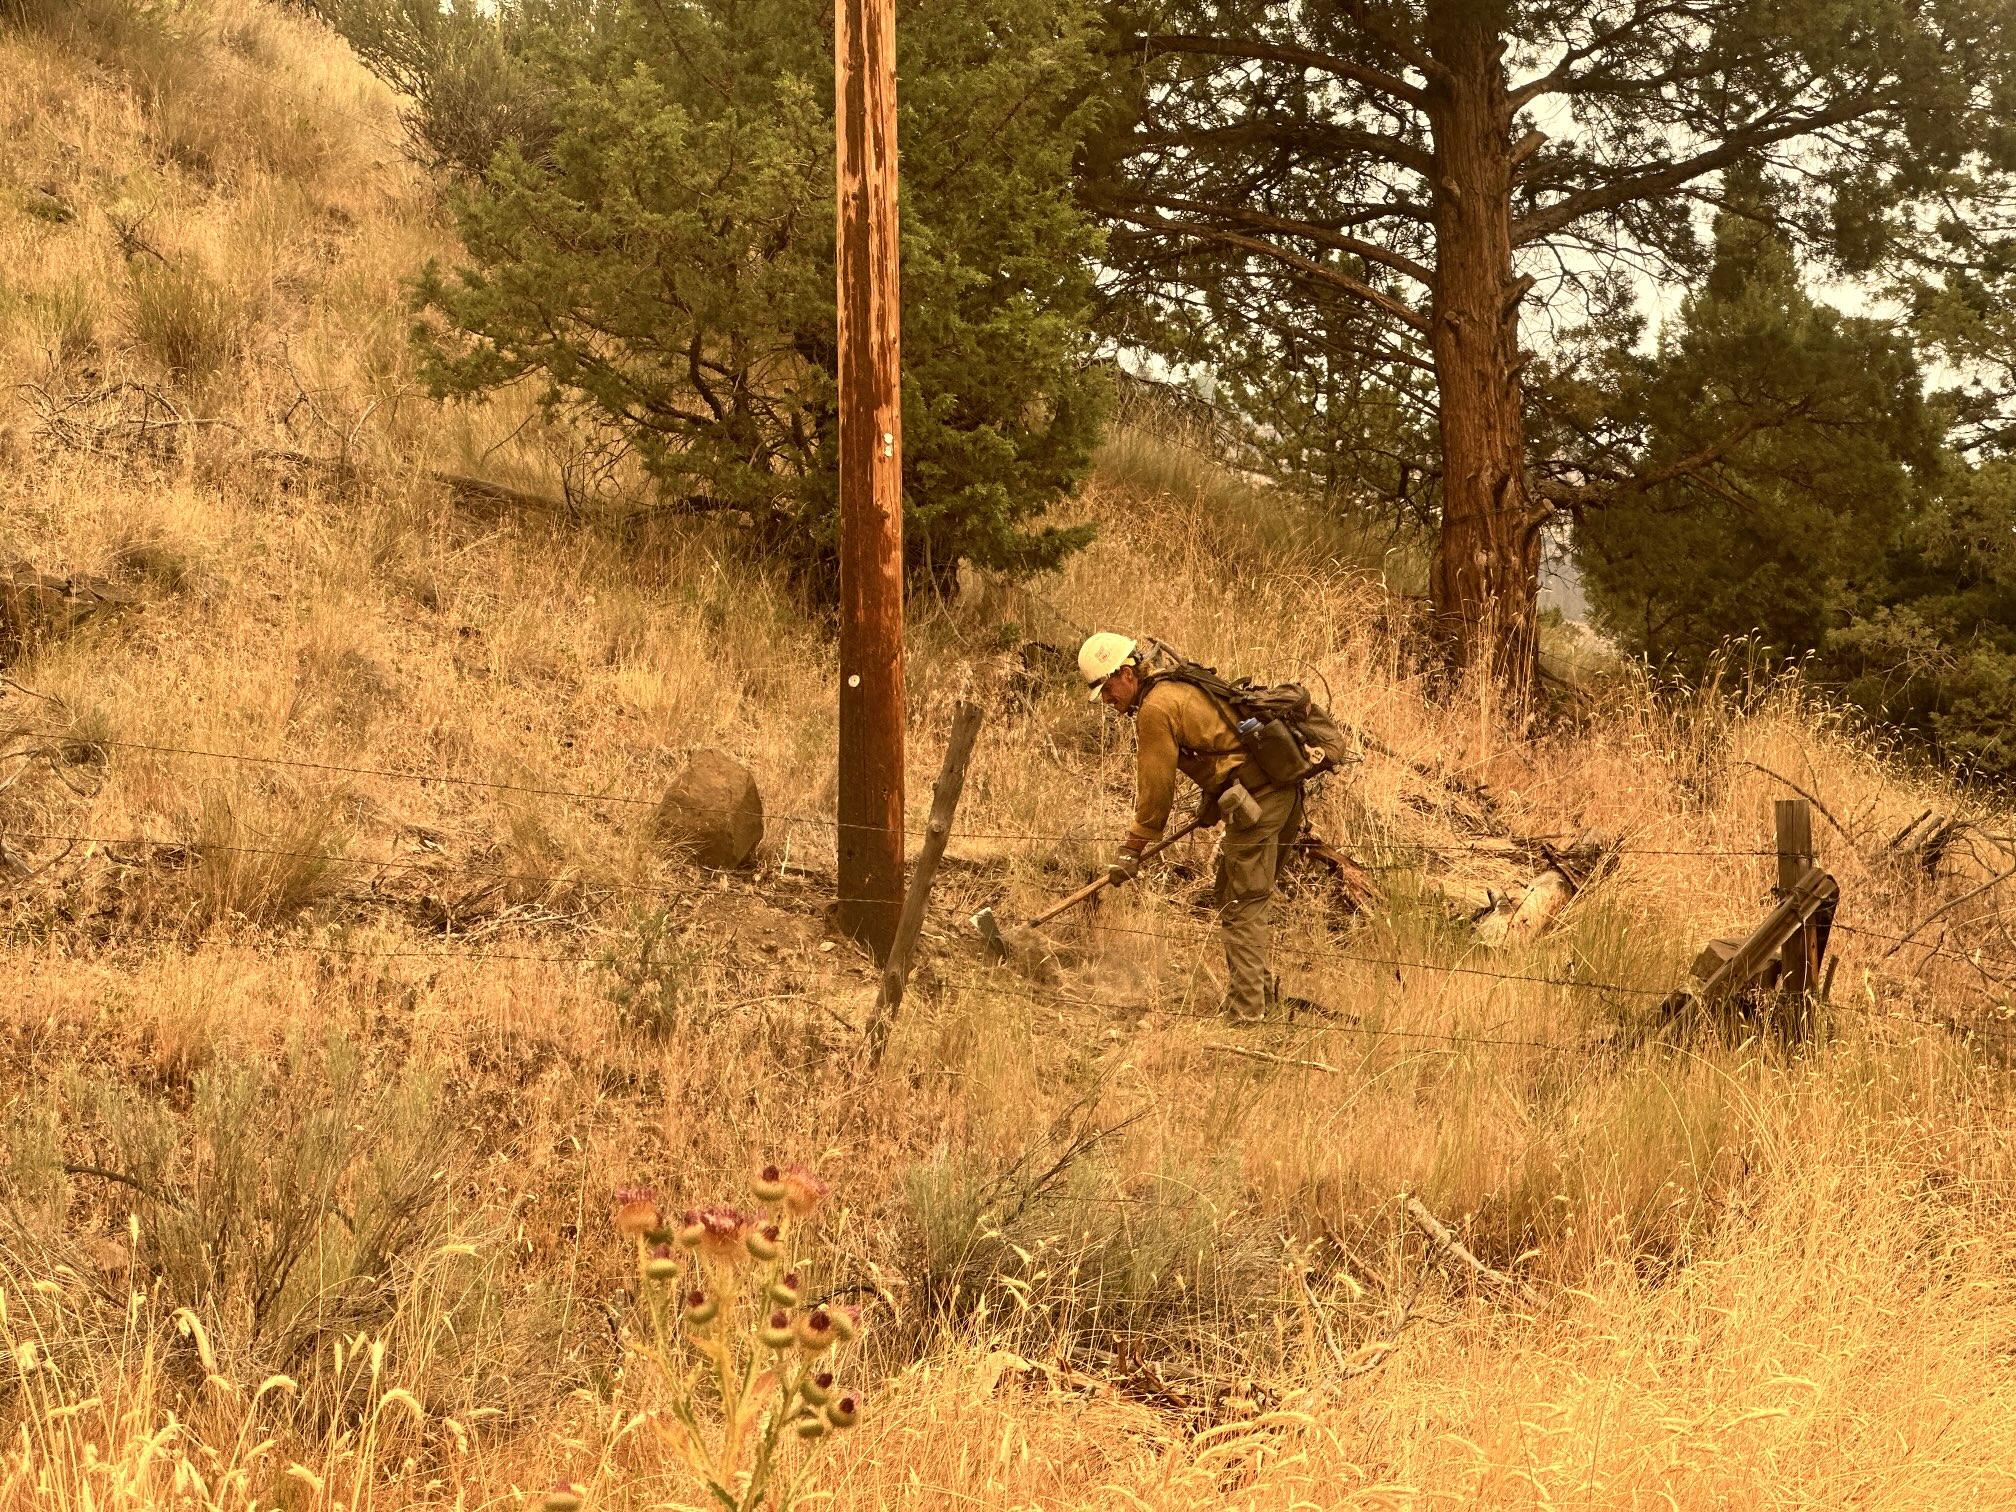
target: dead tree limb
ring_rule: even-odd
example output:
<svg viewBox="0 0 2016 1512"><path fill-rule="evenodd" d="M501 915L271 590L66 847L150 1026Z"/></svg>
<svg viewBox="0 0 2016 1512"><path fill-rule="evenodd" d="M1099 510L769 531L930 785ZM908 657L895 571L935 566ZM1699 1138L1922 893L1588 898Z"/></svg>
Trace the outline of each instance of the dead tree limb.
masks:
<svg viewBox="0 0 2016 1512"><path fill-rule="evenodd" d="M1411 1192L1404 1197L1404 1210L1442 1252L1458 1261L1476 1278L1513 1293L1529 1302L1538 1301L1529 1287L1516 1277L1488 1265L1481 1260Z"/></svg>
<svg viewBox="0 0 2016 1512"><path fill-rule="evenodd" d="M1944 904L1914 925L1894 944L1886 951L1881 959L1888 960L1913 941L1918 933L1946 914L2016 876L2016 867L2011 867Z"/></svg>
<svg viewBox="0 0 2016 1512"><path fill-rule="evenodd" d="M1281 1055L1226 1043L1212 1042L1203 1047L1211 1052L1232 1055L1268 1064L1319 1071L1336 1075L1338 1068L1320 1061Z"/></svg>

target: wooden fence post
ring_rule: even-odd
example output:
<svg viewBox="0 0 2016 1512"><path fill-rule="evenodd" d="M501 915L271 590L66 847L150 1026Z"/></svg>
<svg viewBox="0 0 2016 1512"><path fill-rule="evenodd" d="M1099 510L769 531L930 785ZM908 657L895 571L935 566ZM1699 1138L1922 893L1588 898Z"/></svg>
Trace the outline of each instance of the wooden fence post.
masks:
<svg viewBox="0 0 2016 1512"><path fill-rule="evenodd" d="M1776 802L1774 814L1778 868L1777 903L1765 920L1747 936L1711 939L1694 964L1692 975L1700 985L1693 992L1682 987L1663 1001L1661 1011L1668 1019L1700 1009L1727 1023L1732 1008L1741 1016L1743 995L1754 990L1775 994L1784 1005L1783 1017L1765 1017L1764 1026L1790 1040L1804 1039L1814 1027L1816 991L1840 895L1838 881L1817 866L1813 845L1810 801L1800 799Z"/></svg>
<svg viewBox="0 0 2016 1512"><path fill-rule="evenodd" d="M1774 814L1778 870L1777 895L1782 899L1792 896L1815 865L1811 803L1802 797L1774 802ZM1780 984L1794 1016L1791 1028L1794 1038L1804 1038L1810 1016L1810 997L1815 984L1815 932L1803 923L1791 935L1782 948Z"/></svg>
<svg viewBox="0 0 2016 1512"><path fill-rule="evenodd" d="M983 715L978 705L963 702L958 706L940 774L933 788L933 801L920 853L907 890L888 961L883 970L877 1000L866 1030L871 1065L879 1064L895 1013L901 1002L915 944L920 931L933 878L947 844L967 768Z"/></svg>

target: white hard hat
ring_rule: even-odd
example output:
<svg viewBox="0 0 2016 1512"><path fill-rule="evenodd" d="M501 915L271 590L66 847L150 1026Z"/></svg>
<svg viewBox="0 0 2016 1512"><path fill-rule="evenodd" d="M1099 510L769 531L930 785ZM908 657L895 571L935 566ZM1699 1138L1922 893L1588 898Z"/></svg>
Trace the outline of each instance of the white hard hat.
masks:
<svg viewBox="0 0 2016 1512"><path fill-rule="evenodd" d="M1096 701L1107 678L1132 660L1137 650L1136 640L1113 632L1098 632L1086 637L1078 654L1079 669L1088 686L1090 700Z"/></svg>

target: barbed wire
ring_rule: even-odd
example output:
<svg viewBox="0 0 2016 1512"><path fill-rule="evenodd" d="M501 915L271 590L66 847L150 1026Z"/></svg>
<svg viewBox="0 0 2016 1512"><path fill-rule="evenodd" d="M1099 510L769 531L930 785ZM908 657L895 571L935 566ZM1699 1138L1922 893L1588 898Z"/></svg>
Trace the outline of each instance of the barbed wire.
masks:
<svg viewBox="0 0 2016 1512"><path fill-rule="evenodd" d="M1011 981L1004 971L938 976L940 987L1034 1001L1076 1014L1081 1022L1109 1022L1091 1014L1153 1015L1210 1024L1225 1034L1243 1029L1290 1030L1303 1036L1350 1035L1372 1040L1389 1039L1453 1046L1534 1050L1552 1054L1584 1055L1607 1048L1605 1041L1566 1042L1523 1037L1418 1029L1333 1019L1247 1024L1216 1011L1201 1011L1149 1000L1103 999ZM619 963L614 945L593 953L534 953L498 950L441 950L366 948L325 941L221 941L206 938L201 947L259 955L326 957L357 960L452 962L478 968L495 963L613 967ZM1665 999L1672 991L1625 984L1494 971L1444 963L1336 952L1329 959L1407 970L1477 976L1504 981ZM2016 1022L2004 1024L1929 1017L1897 1008L1865 1008L1849 1002L1829 1002L1828 1010L1886 1023L1908 1023L1950 1034L2008 1039L2016 1030ZM813 998L811 990L764 994L747 1002ZM149 937L157 941L175 938L163 930Z"/></svg>
<svg viewBox="0 0 2016 1512"><path fill-rule="evenodd" d="M175 841L146 836L119 837L1 827L0 834L49 843L180 851L199 856L205 851L420 873L428 877L463 876L491 883L570 885L667 897L681 896L684 889L669 883L590 878L577 873L532 873L462 865L439 860L365 856L218 841ZM1413 971L1640 997L1666 997L1673 990L1578 977L1500 970L1486 967L1346 949L1331 949L1299 956L1297 964L1310 969L1341 962L1402 972ZM1102 920L1096 927L1103 931L1195 947L1209 940L1216 926L1200 923L1178 931ZM1833 926L1846 932L1896 940L1903 938L1844 921ZM1980 965L1978 961L1950 948L1912 941L1919 949ZM893 906L893 899L840 899L836 901ZM1092 1003L1091 1007L1124 1008L1137 1005ZM541 957L553 961L597 958Z"/></svg>
<svg viewBox="0 0 2016 1512"><path fill-rule="evenodd" d="M460 876L488 882L579 886L591 890L635 892L664 897L684 896L690 890L673 883L594 877L582 872L533 873L454 863L442 858L396 858L202 839L176 840L143 835L113 836L0 826L0 836L55 844L99 846L115 859L117 849L181 852L197 859L206 853L298 860L320 864L403 871L433 878ZM1569 986L1593 985L1576 979L1554 978L1337 952L1331 956L1375 965L1448 971ZM1211 937L1216 924L1200 923L1181 929L1158 929L1103 920L1095 926L1102 931L1189 945ZM839 897L836 902L891 905L895 900ZM1651 991L1619 985L1614 990L1629 992Z"/></svg>
<svg viewBox="0 0 2016 1512"><path fill-rule="evenodd" d="M372 767L273 753L237 751L104 737L23 731L16 738L31 735L63 746L130 750L189 759L203 759L533 796L656 809L664 800L613 790L586 790L547 784L479 778L456 773L393 767ZM1666 847L1619 845L1606 850L1607 855L1740 859L1774 857L1778 852L1765 848L1711 847ZM1092 828L1057 831L1026 829L977 829L955 825L957 839L1097 843L1100 833ZM837 815L765 809L763 822L889 833L892 826L841 820ZM1479 849L1456 842L1405 841L1396 848L1420 852L1423 857L1475 857ZM1490 843L1539 849L1559 836L1489 836ZM743 809L728 805L683 806L686 812L720 816L739 814ZM1363 870L1408 870L1418 862L1353 862ZM0 753L0 760L29 758L46 752L36 747ZM928 834L928 826L905 822L900 831L912 836Z"/></svg>
<svg viewBox="0 0 2016 1512"><path fill-rule="evenodd" d="M459 875L494 882L565 884L677 897L683 890L671 884L588 878L577 874L515 872L426 860L366 856L220 841L176 841L144 836L112 837L0 826L0 835L52 843L180 851L200 856L204 851L423 873L429 876ZM1669 991L1574 978L1492 970L1480 967L1338 950L1325 952L1324 959L1402 970L1417 970L1643 996L1663 996ZM1107 931L1189 945L1208 939L1214 926L1201 923L1181 932L1136 925L1102 922L1098 927ZM840 898L836 902L891 905L890 899Z"/></svg>
<svg viewBox="0 0 2016 1512"><path fill-rule="evenodd" d="M1045 1002L1064 1008L1130 1013L1151 1012L1170 1018L1209 1022L1228 1032L1244 1027L1282 1028L1272 1022L1262 1026L1246 1025L1224 1014L1157 1005L1084 998L982 977L946 978L948 985ZM1305 1034L1349 1034L1373 1038L1392 1038L1457 1045L1534 1049L1556 1053L1586 1053L1590 1046L1552 1041L1397 1028L1388 1026L1326 1020L1298 1022L1290 1027Z"/></svg>
<svg viewBox="0 0 2016 1512"><path fill-rule="evenodd" d="M246 855L366 868L418 872L431 877L456 876L480 878L486 881L553 885L570 884L611 891L637 891L669 896L679 895L683 890L669 883L590 877L581 873L525 873L423 859L408 859L305 850L204 839L176 840L142 836L109 836L46 831L0 826L0 836L72 845L93 845L105 848L108 854L119 848L183 852L198 858L207 853Z"/></svg>
<svg viewBox="0 0 2016 1512"><path fill-rule="evenodd" d="M0 832L40 843L181 851L200 858L205 853L242 854L358 868L481 879L484 883L581 886L610 892L679 896L685 889L666 882L598 878L580 872L526 872L448 862L445 858L364 856L348 853L214 840L174 840L145 835L123 837L15 827ZM105 738L45 737L81 747L126 749L193 760L204 759L584 801L656 807L660 801L615 791L591 791L554 785L484 779L451 772L364 766L276 754ZM1670 995L1670 989L1337 949L1303 958L1298 964L1317 969L1334 963L1659 999ZM318 944L298 948L358 958L593 963L606 956L524 954L493 951L382 951ZM1767 858L1778 854L1774 849L1619 845L1607 853L1619 857ZM1928 957L1952 958L1982 971L1979 956L1852 922L1836 922L1836 929L1921 950ZM1098 929L1114 933L1201 946L1213 927L1203 923L1179 932L1101 920ZM1063 834L1035 830L954 830L963 839L1086 842L1094 837L1080 830ZM1458 844L1415 843L1423 861L1353 863L1362 870L1406 870L1435 857L1473 857L1476 851ZM887 831L889 826L849 824L832 815L772 812L764 818L780 822ZM1420 1038L1551 1050L1575 1049L1544 1041L1419 1034ZM1052 1002L1107 1011L1137 1011L1142 1006L1047 994ZM1878 1017L1904 1019L1950 1030L1953 1022L1879 1013ZM1523 843L1544 850L1545 839L1492 837L1509 846ZM43 753L33 749L5 753L21 759ZM863 904L892 905L892 899L858 899ZM988 984L995 991L1018 991L999 981ZM1409 1031L1367 1030L1407 1037Z"/></svg>

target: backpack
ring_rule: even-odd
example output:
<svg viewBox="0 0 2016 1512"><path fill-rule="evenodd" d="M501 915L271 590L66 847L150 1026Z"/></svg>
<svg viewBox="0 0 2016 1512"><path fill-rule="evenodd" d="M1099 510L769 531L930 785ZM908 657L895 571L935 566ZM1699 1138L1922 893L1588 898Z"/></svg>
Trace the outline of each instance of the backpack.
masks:
<svg viewBox="0 0 2016 1512"><path fill-rule="evenodd" d="M1243 747L1274 787L1289 786L1336 767L1351 749L1345 731L1333 715L1300 684L1259 685L1248 679L1230 682L1209 667L1184 660L1157 672L1152 680L1169 679L1189 683L1226 708Z"/></svg>

